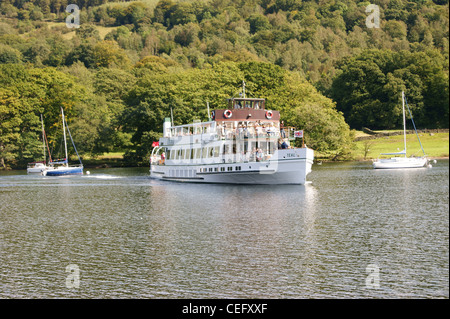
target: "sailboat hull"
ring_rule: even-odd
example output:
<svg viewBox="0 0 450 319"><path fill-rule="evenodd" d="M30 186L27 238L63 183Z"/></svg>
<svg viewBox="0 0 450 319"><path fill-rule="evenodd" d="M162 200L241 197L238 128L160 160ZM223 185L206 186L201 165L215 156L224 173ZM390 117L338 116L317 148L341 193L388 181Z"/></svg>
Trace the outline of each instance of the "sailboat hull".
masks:
<svg viewBox="0 0 450 319"><path fill-rule="evenodd" d="M418 158L414 157L410 158L400 157L395 157L388 159L379 159L373 163L373 168L378 169L396 169L415 168L419 168L426 167L428 162L427 158Z"/></svg>
<svg viewBox="0 0 450 319"><path fill-rule="evenodd" d="M45 164L41 163L30 163L27 168L27 174L30 175L45 175L45 171L46 171L48 167Z"/></svg>
<svg viewBox="0 0 450 319"><path fill-rule="evenodd" d="M51 170L47 170L46 172L46 176L54 176L73 175L82 175L83 173L83 166L70 167L66 167L62 166L61 167L57 167Z"/></svg>

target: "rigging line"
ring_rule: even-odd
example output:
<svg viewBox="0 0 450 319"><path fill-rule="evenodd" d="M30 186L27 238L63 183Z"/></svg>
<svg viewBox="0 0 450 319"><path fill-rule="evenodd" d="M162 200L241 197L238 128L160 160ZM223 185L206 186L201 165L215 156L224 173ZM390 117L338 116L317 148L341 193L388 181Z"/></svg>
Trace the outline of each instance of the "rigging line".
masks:
<svg viewBox="0 0 450 319"><path fill-rule="evenodd" d="M48 152L49 160L51 163L52 161L51 155L48 143L47 138L45 131L44 132L44 136Z"/></svg>
<svg viewBox="0 0 450 319"><path fill-rule="evenodd" d="M417 130L413 119L412 114L410 110L409 106L407 102L406 96L403 98L405 99L405 103L408 109L415 132L416 135L419 141L420 146L424 155L426 155L426 154L422 145L421 141L417 132Z"/></svg>
<svg viewBox="0 0 450 319"><path fill-rule="evenodd" d="M78 157L80 164L82 164L81 158L80 157L78 153L75 145L70 132L69 127L67 123L67 121L65 121L65 122L69 136L72 142L72 144Z"/></svg>

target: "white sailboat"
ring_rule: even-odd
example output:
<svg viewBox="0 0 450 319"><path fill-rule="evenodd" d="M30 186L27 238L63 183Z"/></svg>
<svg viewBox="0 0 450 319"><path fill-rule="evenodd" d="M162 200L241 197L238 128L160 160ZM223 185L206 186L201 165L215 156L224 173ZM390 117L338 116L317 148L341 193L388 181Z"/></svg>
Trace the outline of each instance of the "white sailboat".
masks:
<svg viewBox="0 0 450 319"><path fill-rule="evenodd" d="M48 176L76 175L83 175L83 165L77 151L71 135L67 124L65 120L63 109L61 108L62 117L63 131L65 151L65 157L62 161L50 162L49 165L50 166L47 170L45 175ZM71 140L79 159L80 163L79 165L73 165L69 166L68 161L68 155L66 135L66 126Z"/></svg>
<svg viewBox="0 0 450 319"><path fill-rule="evenodd" d="M399 155L390 158L378 159L373 162L373 169L380 169L417 168L428 167L428 161L422 146L422 150L425 156L419 157L407 157L406 148L406 126L405 103L405 96L403 90L402 93L403 122L403 124L404 150L394 153L383 153L380 155ZM412 115L408 107L412 122ZM415 132L418 138L417 132L414 125ZM419 142L421 146L421 144L419 138Z"/></svg>
<svg viewBox="0 0 450 319"><path fill-rule="evenodd" d="M43 147L43 161L38 161L30 163L28 163L27 168L27 174L32 175L45 175L47 170L49 167L46 163L46 153L45 149L46 149L45 137L45 133L43 120L42 113L41 116L42 133ZM50 153L49 156L50 158Z"/></svg>

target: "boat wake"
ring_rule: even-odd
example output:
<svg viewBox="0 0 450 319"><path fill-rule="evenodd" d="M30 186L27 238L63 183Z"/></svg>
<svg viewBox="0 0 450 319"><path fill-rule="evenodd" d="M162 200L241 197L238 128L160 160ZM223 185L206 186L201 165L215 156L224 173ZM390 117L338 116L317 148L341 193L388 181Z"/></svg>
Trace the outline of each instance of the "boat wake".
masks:
<svg viewBox="0 0 450 319"><path fill-rule="evenodd" d="M84 178L101 179L105 180L114 179L119 179L124 177L122 176L118 176L106 174L93 174L95 175L89 174L91 175L83 175Z"/></svg>

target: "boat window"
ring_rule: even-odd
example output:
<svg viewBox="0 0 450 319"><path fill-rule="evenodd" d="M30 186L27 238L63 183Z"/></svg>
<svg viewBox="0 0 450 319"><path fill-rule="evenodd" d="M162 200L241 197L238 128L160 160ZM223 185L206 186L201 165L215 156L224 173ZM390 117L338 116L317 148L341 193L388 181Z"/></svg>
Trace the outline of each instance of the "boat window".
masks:
<svg viewBox="0 0 450 319"><path fill-rule="evenodd" d="M207 157L207 147L205 147L204 146L203 151L202 157L205 158Z"/></svg>
<svg viewBox="0 0 450 319"><path fill-rule="evenodd" d="M215 146L217 147L214 147L214 152L213 156L215 157L219 157L219 151L220 147L219 146Z"/></svg>
<svg viewBox="0 0 450 319"><path fill-rule="evenodd" d="M181 158L180 158L182 161L185 157L185 151L186 153L185 149L182 149L181 152Z"/></svg>

